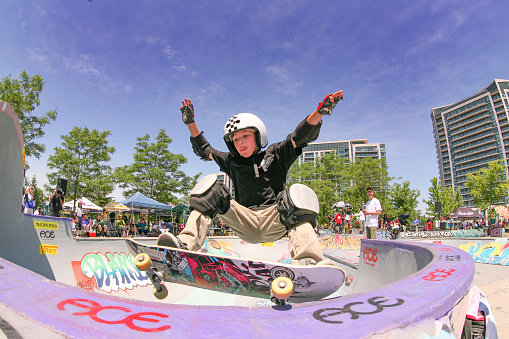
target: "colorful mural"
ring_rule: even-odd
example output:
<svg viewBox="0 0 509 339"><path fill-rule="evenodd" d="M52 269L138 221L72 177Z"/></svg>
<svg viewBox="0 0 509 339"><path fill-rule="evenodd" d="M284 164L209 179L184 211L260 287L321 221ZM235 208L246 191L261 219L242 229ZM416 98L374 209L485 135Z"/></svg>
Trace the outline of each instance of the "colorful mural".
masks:
<svg viewBox="0 0 509 339"><path fill-rule="evenodd" d="M360 250L361 246L361 239L366 237L362 235L335 235L331 236L324 236L320 237L320 240L322 249L333 249L354 250Z"/></svg>
<svg viewBox="0 0 509 339"><path fill-rule="evenodd" d="M150 283L148 277L145 272L140 272L134 264L134 257L132 254L118 253L117 252L104 254L99 252L97 253L87 253L79 262L71 261L72 268L77 282L77 286L86 289L92 290L96 288L105 292L110 293L113 291L126 290L130 290L138 286L146 286Z"/></svg>
<svg viewBox="0 0 509 339"><path fill-rule="evenodd" d="M211 239L207 238L204 243L202 247L202 252L211 254L216 255L221 255L233 257L241 257L239 253L234 250L233 247L229 241L224 241L217 239Z"/></svg>
<svg viewBox="0 0 509 339"><path fill-rule="evenodd" d="M405 239L412 238L410 239L421 238L451 238L474 237L480 237L484 236L481 230L442 230L440 231L436 230L431 231L407 232L400 232L398 235L398 239Z"/></svg>
<svg viewBox="0 0 509 339"><path fill-rule="evenodd" d="M499 239L499 241L491 242L491 243L482 245L481 241L473 242L468 242L468 243L459 245L459 248L470 254L476 262L503 265L509 265L509 244L506 239Z"/></svg>

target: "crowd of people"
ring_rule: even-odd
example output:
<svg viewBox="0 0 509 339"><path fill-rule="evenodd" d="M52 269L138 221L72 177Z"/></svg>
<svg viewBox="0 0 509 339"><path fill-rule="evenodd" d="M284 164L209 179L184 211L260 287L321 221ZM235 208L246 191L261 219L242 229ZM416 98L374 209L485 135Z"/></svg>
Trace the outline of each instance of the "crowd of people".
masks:
<svg viewBox="0 0 509 339"><path fill-rule="evenodd" d="M78 204L75 210L74 227L74 231L75 235L84 237L91 236L101 237L108 236L114 236L127 237L136 236L157 237L164 232L169 232L173 233L177 231L172 222L166 218L159 219L155 218L154 222L147 222L142 215L136 216L130 214L104 210L102 213L97 213L91 220L87 214L83 212L83 204L81 200L78 200Z"/></svg>
<svg viewBox="0 0 509 339"><path fill-rule="evenodd" d="M428 218L424 222L416 216L412 218L408 218L394 217L384 213L379 219L377 230L389 231L395 239L398 233L410 231L425 231L448 230L480 230L486 235L490 233L489 230L493 228L503 228L508 232L509 223L504 219L493 219L487 222L483 219L479 220L456 220L444 217L439 221ZM365 217L362 211L355 214L349 209L336 211L328 217L328 224L317 228L317 231L329 231L330 233L343 234L353 233L357 229L358 234L366 234Z"/></svg>
<svg viewBox="0 0 509 339"><path fill-rule="evenodd" d="M178 223L177 227L169 220L165 219L146 222L143 216L135 217L129 214L121 213L117 215L113 212L104 211L91 217L83 212L82 200L79 200L74 215L74 232L76 236L117 236L127 237L132 236L146 236L157 237L167 231L177 236L185 225ZM483 231L487 235L490 228L508 228L505 218L500 220L493 218L487 223L484 219L478 220L456 220L449 218L443 217L440 224L429 217L424 224L416 215L410 222L408 217L393 217L387 214L377 217L378 223L376 230L390 231L395 239L399 232L414 231L429 231L443 229L453 230L474 229ZM363 234L367 233L365 210L361 209L358 213L354 213L351 208L333 210L335 212L328 216L328 224L323 224L314 230L318 233L328 232L338 234L350 234L356 229L358 233ZM36 207L34 197L34 186L29 186L25 191L23 198L23 214L45 215L44 210L40 207ZM48 216L59 216L66 197L57 188L50 197L49 211ZM209 235L231 235L234 233L221 218L214 218Z"/></svg>
<svg viewBox="0 0 509 339"><path fill-rule="evenodd" d="M147 222L142 215L136 217L130 214L104 211L95 215L95 217L89 218L88 214L83 212L80 202L75 212L74 225L74 233L76 236L87 237L91 236L102 237L110 236L129 237L137 236L156 237L165 232L178 233L181 227L175 227L171 221L165 218L160 219L156 219L152 222Z"/></svg>
<svg viewBox="0 0 509 339"><path fill-rule="evenodd" d="M365 232L364 228L365 226L365 218L363 213L361 210L358 215L354 215L350 208L349 208L344 211L342 210L333 211L335 213L328 215L328 223L327 228L335 233L352 233L353 227L360 228L360 232Z"/></svg>

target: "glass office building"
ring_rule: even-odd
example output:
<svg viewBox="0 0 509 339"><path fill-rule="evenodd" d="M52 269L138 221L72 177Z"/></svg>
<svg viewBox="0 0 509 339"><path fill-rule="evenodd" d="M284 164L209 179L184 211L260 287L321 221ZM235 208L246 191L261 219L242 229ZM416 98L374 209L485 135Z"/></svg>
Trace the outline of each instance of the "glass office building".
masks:
<svg viewBox="0 0 509 339"><path fill-rule="evenodd" d="M356 140L340 141L318 142L311 143L304 147L301 155L298 161L299 165L308 162L314 162L321 156L329 154L335 154L347 159L351 162L355 162L357 160L355 159L366 158L386 159L386 149L385 144L375 143L368 143L366 139L354 139Z"/></svg>
<svg viewBox="0 0 509 339"><path fill-rule="evenodd" d="M458 190L463 198L465 206L473 207L473 197L469 194L469 190L465 185L467 173L476 172L482 168L487 166L489 162L499 160L506 165L506 178L507 172L509 145L509 105L508 101L509 95L509 80L500 80L496 79L481 91L457 102L449 105L432 109L431 116L438 162L440 180L444 186ZM509 197L505 196L500 203L507 203Z"/></svg>

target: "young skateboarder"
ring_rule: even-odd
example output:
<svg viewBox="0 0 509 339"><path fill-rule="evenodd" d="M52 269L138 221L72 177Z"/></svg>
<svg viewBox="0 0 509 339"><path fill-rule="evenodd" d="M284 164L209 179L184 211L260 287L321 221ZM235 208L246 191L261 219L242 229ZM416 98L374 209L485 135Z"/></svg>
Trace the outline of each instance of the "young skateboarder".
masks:
<svg viewBox="0 0 509 339"><path fill-rule="evenodd" d="M317 225L316 217L319 211L318 199L313 190L303 184L295 184L288 188L285 187L288 170L301 153L303 147L317 138L321 127L323 115L329 115L343 96L343 91L326 96L311 115L310 113L284 141L272 144L264 150L268 143L267 131L263 122L255 115L248 113L236 114L227 121L224 130L224 140L230 152L221 152L211 147L196 125L194 118L194 109L191 100L183 99L181 108L182 118L191 133L191 142L194 152L205 161L213 160L218 164L220 169L232 179L236 199L232 200L227 187L218 180L215 174L206 176L200 180L190 193L190 214L186 226L177 237L170 233L161 234L158 240L158 245L187 249L193 251L199 250L204 242L213 219L218 214L235 232L242 239L250 243L270 242L278 240L288 233L290 240L289 248L294 263L302 265L325 263L320 245L313 228Z"/></svg>

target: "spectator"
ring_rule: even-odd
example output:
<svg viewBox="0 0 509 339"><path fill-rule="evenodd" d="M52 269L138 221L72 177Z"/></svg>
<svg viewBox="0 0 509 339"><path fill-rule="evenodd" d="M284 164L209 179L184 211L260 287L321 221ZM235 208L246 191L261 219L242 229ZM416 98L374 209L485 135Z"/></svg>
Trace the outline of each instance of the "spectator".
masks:
<svg viewBox="0 0 509 339"><path fill-rule="evenodd" d="M127 231L126 225L123 219L122 215L119 215L117 221L117 226L119 233L122 237L126 236L126 229Z"/></svg>
<svg viewBox="0 0 509 339"><path fill-rule="evenodd" d="M77 230L80 230L81 228L83 217L83 212L82 203L82 199L78 200L77 205L75 211L75 222L77 226Z"/></svg>
<svg viewBox="0 0 509 339"><path fill-rule="evenodd" d="M88 236L88 233L91 229L91 224L87 214L84 214L82 220L81 227L82 231L81 232L81 236Z"/></svg>
<svg viewBox="0 0 509 339"><path fill-rule="evenodd" d="M335 232L339 234L342 227L342 215L340 213L336 213L335 220L335 224L336 224L335 228Z"/></svg>
<svg viewBox="0 0 509 339"><path fill-rule="evenodd" d="M106 228L103 221L102 214L97 214L96 219L95 217L94 227L96 231L98 236L105 236L106 234Z"/></svg>
<svg viewBox="0 0 509 339"><path fill-rule="evenodd" d="M34 192L34 188L35 187L31 186L30 187L26 189L24 196L24 214L32 214L34 213L34 209L35 203L33 194Z"/></svg>
<svg viewBox="0 0 509 339"><path fill-rule="evenodd" d="M359 220L361 232L363 234L365 234L366 230L365 229L365 223L366 219L364 214L362 210L361 210L359 214Z"/></svg>
<svg viewBox="0 0 509 339"><path fill-rule="evenodd" d="M419 218L418 220L417 216L415 216L412 222L412 224L414 227L416 232L420 231L419 230Z"/></svg>
<svg viewBox="0 0 509 339"><path fill-rule="evenodd" d="M381 225L383 229L389 229L390 224L391 220L391 217L389 215L385 214L384 214L382 219L381 222L382 220L382 225Z"/></svg>
<svg viewBox="0 0 509 339"><path fill-rule="evenodd" d="M175 234L175 230L172 222L167 222L166 227L170 233Z"/></svg>
<svg viewBox="0 0 509 339"><path fill-rule="evenodd" d="M397 237L399 233L401 230L401 226L400 222L398 218L395 219L395 220L391 222L392 227L391 228L392 235L392 239L397 239Z"/></svg>
<svg viewBox="0 0 509 339"><path fill-rule="evenodd" d="M137 229L138 235L147 235L147 226L144 219L142 218L140 218L137 225Z"/></svg>
<svg viewBox="0 0 509 339"><path fill-rule="evenodd" d="M428 217L426 224L426 229L427 231L431 231L433 227L433 223L431 219L429 218Z"/></svg>
<svg viewBox="0 0 509 339"><path fill-rule="evenodd" d="M152 227L152 236L158 236L162 233L159 221L156 220L154 223L154 225Z"/></svg>
<svg viewBox="0 0 509 339"><path fill-rule="evenodd" d="M59 188L57 188L50 197L50 215L56 217L60 217L60 212L62 209L62 207L65 202L64 192Z"/></svg>
<svg viewBox="0 0 509 339"><path fill-rule="evenodd" d="M351 213L349 209L348 208L345 214L345 233L350 233L351 221Z"/></svg>
<svg viewBox="0 0 509 339"><path fill-rule="evenodd" d="M41 207L38 207L36 211L35 210L34 215L44 215L44 214L41 209Z"/></svg>
<svg viewBox="0 0 509 339"><path fill-rule="evenodd" d="M364 215L366 216L367 238L370 239L376 239L376 233L378 226L378 216L382 213L382 208L379 200L374 197L374 192L372 188L368 187L366 192L369 200L364 207Z"/></svg>
<svg viewBox="0 0 509 339"><path fill-rule="evenodd" d="M111 225L115 225L115 221L116 217L115 211L114 213L113 211L109 213L109 218Z"/></svg>
<svg viewBox="0 0 509 339"><path fill-rule="evenodd" d="M451 217L449 221L449 229L454 229L454 224L455 222L453 218Z"/></svg>

